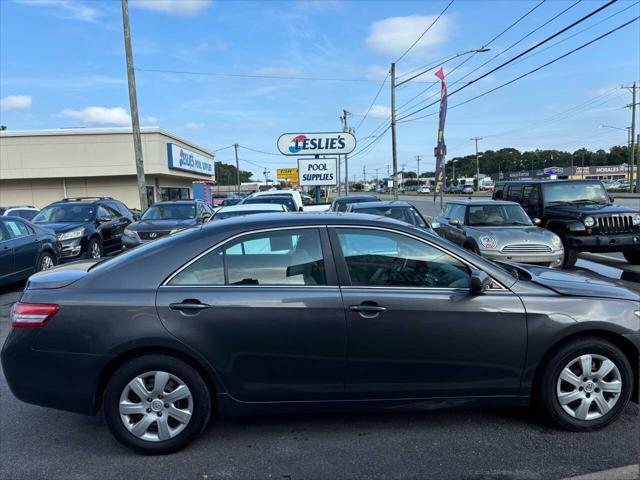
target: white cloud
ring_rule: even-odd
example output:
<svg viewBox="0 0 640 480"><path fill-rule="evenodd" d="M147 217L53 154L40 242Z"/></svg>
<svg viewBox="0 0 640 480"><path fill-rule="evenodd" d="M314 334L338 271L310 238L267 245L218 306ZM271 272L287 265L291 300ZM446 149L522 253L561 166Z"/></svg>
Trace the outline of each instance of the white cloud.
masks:
<svg viewBox="0 0 640 480"><path fill-rule="evenodd" d="M185 127L190 130L197 130L203 128L205 125L202 123L190 122L186 124Z"/></svg>
<svg viewBox="0 0 640 480"><path fill-rule="evenodd" d="M96 125L127 126L131 125L131 119L127 111L121 107L115 107L111 108L94 106L90 106L82 110L64 109L59 115L64 118L68 118L76 120L83 124L90 125Z"/></svg>
<svg viewBox="0 0 640 480"><path fill-rule="evenodd" d="M373 118L389 118L391 114L391 108L383 105L373 105L369 112L368 117ZM367 112L365 111L363 115Z"/></svg>
<svg viewBox="0 0 640 480"><path fill-rule="evenodd" d="M0 110L6 111L7 110L27 110L31 108L32 104L32 96L16 95L10 95L0 99Z"/></svg>
<svg viewBox="0 0 640 480"><path fill-rule="evenodd" d="M369 35L365 41L371 50L381 53L398 55L404 52L431 24L435 19L436 15L421 16L417 15L402 17L390 17L372 24ZM416 51L423 50L441 43L447 39L447 33L450 29L450 18L443 15L413 49Z"/></svg>
<svg viewBox="0 0 640 480"><path fill-rule="evenodd" d="M40 7L49 7L57 9L57 10L63 18L78 20L94 23L102 14L102 12L95 8L88 6L87 2L83 2L76 0L16 0L20 3L26 5Z"/></svg>
<svg viewBox="0 0 640 480"><path fill-rule="evenodd" d="M211 0L131 0L130 6L151 11L181 16L187 16L196 15L207 8L212 4Z"/></svg>

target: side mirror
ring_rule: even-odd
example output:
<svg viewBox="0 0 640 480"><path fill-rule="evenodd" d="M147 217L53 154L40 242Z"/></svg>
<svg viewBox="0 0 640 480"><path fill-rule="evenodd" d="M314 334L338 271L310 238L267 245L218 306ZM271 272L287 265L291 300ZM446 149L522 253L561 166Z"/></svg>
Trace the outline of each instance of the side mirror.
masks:
<svg viewBox="0 0 640 480"><path fill-rule="evenodd" d="M485 292L491 283L491 278L484 272L479 270L475 270L471 272L471 276L470 295L479 295Z"/></svg>
<svg viewBox="0 0 640 480"><path fill-rule="evenodd" d="M608 195L608 198L610 203L614 203L615 199L613 195Z"/></svg>
<svg viewBox="0 0 640 480"><path fill-rule="evenodd" d="M450 219L448 223L453 226L459 227L460 225L460 221L457 219Z"/></svg>
<svg viewBox="0 0 640 480"><path fill-rule="evenodd" d="M110 222L114 219L113 218L108 216L97 217L97 222L98 224Z"/></svg>
<svg viewBox="0 0 640 480"><path fill-rule="evenodd" d="M533 220L532 220L535 225L541 225L542 222L541 219L537 218L533 218Z"/></svg>

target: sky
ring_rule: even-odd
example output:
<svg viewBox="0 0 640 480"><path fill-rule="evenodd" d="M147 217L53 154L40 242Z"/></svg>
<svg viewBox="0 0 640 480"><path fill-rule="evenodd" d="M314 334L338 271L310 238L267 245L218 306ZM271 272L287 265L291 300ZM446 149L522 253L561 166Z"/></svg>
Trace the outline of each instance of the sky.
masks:
<svg viewBox="0 0 640 480"><path fill-rule="evenodd" d="M640 22L635 22L558 61L492 93L456 106L553 60L640 15L640 2L620 0L507 66L467 86L472 81L607 3L603 1L488 1L454 0L434 24L450 1L420 1L310 0L304 1L130 0L131 29L141 125L160 127L216 152L216 159L233 164L233 143L241 144L240 165L261 179L263 170L296 166L294 157L277 156L276 140L284 132L340 131L342 110L347 109L349 126L355 128L358 145L349 162L350 179L385 175L391 158L389 67L395 60L399 82L427 68L427 73L396 89L398 165L414 172L420 155L420 171L433 170L438 115L439 87L433 72L442 65L449 85L449 108L445 133L449 158L474 153L473 137L480 137L479 150L503 148L575 150L582 147L607 149L627 142L627 132L602 125L625 129L631 122L631 94L620 86L640 80ZM81 127L113 127L130 125L129 106L120 2L113 0L0 0L0 123L11 130ZM488 45L489 52L470 54L464 53ZM403 54L432 23L432 27L407 53Z"/></svg>

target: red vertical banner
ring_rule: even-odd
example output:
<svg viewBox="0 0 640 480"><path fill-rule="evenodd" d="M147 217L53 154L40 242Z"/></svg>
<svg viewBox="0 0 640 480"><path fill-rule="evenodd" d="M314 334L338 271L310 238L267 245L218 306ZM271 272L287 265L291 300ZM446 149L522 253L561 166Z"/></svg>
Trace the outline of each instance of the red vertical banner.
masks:
<svg viewBox="0 0 640 480"><path fill-rule="evenodd" d="M447 109L447 89L444 72L442 67L434 74L441 80L441 98L439 116L439 120L437 144L435 153L436 159L435 187L434 190L434 204L438 194L442 199L443 189L446 185L446 173L445 164L446 146L444 138L444 132Z"/></svg>

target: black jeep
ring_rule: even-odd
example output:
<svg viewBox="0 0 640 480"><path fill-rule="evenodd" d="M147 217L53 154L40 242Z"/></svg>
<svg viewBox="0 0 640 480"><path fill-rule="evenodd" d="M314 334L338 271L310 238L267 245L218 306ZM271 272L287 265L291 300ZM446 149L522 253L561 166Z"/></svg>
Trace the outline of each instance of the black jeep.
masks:
<svg viewBox="0 0 640 480"><path fill-rule="evenodd" d="M560 236L565 250L565 267L571 267L575 264L579 252L622 252L627 261L633 264L640 264L640 213L635 209L613 204L613 197L609 196L601 182L597 180L553 180L549 181L518 181L497 183L492 198L519 202L532 219L540 219L541 225Z"/></svg>

